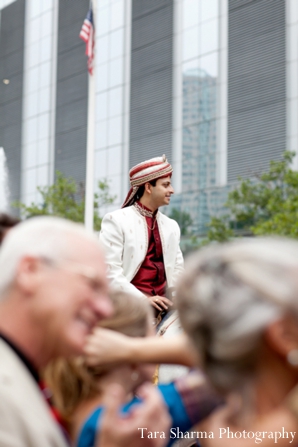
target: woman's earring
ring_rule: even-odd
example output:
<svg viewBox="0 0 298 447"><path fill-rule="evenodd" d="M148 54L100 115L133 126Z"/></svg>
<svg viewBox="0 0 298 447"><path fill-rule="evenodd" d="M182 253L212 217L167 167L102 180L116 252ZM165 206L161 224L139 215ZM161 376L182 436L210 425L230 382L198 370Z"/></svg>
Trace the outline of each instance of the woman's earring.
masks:
<svg viewBox="0 0 298 447"><path fill-rule="evenodd" d="M298 349L294 349L290 351L289 351L287 355L287 360L290 365L294 366L298 366Z"/></svg>
<svg viewBox="0 0 298 447"><path fill-rule="evenodd" d="M131 374L131 378L133 381L137 381L139 378L139 373L137 371L133 371Z"/></svg>

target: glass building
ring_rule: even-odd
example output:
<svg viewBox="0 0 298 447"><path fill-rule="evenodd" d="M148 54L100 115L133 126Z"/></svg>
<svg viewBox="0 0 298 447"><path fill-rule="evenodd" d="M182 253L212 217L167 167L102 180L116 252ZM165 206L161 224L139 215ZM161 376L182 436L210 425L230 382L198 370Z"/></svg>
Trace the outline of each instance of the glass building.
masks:
<svg viewBox="0 0 298 447"><path fill-rule="evenodd" d="M95 149L94 182L104 178L109 180L111 191L117 198L113 208L120 206L128 190L128 169L135 164L149 158L166 154L174 168L173 183L176 191L170 206L190 214L193 222L192 231L203 235L210 217L221 212L228 190L236 184L238 176L250 177L266 168L272 159L280 159L285 149L297 151L298 89L298 58L297 48L298 26L298 4L297 0L154 0L95 0L96 54ZM78 36L89 6L89 0L72 1L62 0L0 0L0 147L4 148L8 164L10 200L21 200L28 204L40 200L36 187L52 184L57 169L81 182L85 183L88 92L88 77L84 44Z"/></svg>

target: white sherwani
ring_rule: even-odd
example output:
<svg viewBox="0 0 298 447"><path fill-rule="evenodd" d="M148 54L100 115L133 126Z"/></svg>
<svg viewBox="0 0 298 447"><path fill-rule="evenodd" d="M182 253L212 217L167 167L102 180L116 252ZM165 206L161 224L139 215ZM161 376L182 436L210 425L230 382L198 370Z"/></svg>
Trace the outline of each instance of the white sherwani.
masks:
<svg viewBox="0 0 298 447"><path fill-rule="evenodd" d="M112 287L143 298L143 293L131 284L131 282L141 266L146 256L148 249L148 231L146 218L140 214L134 206L130 206L107 214L103 218L100 235L100 239L105 250L107 264L108 266L108 276L111 282ZM175 286L179 275L183 269L183 257L179 246L180 238L180 230L177 222L158 211L157 216L157 220L162 246L164 263L167 282L167 287L171 287Z"/></svg>

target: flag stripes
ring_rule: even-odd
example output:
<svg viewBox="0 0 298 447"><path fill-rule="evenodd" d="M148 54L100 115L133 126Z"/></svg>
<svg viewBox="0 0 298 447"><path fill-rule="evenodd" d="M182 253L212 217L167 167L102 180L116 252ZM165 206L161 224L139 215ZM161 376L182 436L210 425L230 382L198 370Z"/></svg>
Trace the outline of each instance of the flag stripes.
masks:
<svg viewBox="0 0 298 447"><path fill-rule="evenodd" d="M90 7L81 29L79 36L86 44L86 48L85 53L87 55L88 59L87 65L88 67L88 71L92 76L93 72L94 50L94 45L95 41L94 36L95 35L94 31L93 14L92 7Z"/></svg>

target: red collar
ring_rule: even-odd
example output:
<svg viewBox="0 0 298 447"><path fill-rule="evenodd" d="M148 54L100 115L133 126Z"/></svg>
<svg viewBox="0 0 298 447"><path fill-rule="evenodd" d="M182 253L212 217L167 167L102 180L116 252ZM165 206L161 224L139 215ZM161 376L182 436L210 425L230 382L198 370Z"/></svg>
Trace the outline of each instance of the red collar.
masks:
<svg viewBox="0 0 298 447"><path fill-rule="evenodd" d="M155 217L158 211L158 209L154 211L154 212L140 202L138 201L137 200L134 204L135 207L140 214L145 217L151 217L151 218Z"/></svg>

